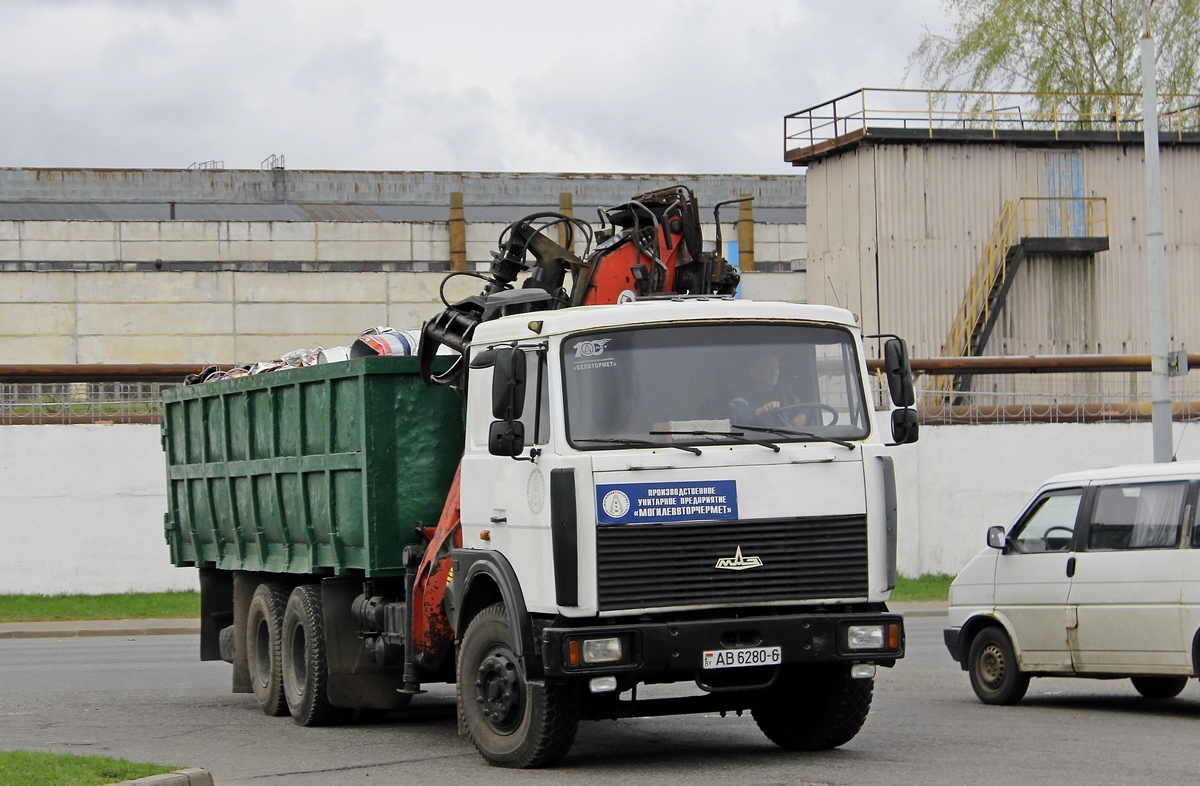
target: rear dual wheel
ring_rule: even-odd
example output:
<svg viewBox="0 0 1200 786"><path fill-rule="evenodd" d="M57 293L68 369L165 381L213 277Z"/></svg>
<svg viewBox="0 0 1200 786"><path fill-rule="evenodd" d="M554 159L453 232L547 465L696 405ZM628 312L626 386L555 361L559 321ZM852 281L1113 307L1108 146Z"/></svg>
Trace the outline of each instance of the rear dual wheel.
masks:
<svg viewBox="0 0 1200 786"><path fill-rule="evenodd" d="M281 643L283 619L288 602L288 590L277 584L269 582L258 585L254 593L248 609L246 634L247 662L252 690L263 712L269 716L281 716L289 713L283 690L281 671Z"/></svg>
<svg viewBox="0 0 1200 786"><path fill-rule="evenodd" d="M353 712L332 705L327 696L328 677L321 594L319 585L302 585L294 590L288 599L282 622L281 680L288 710L297 724L304 726L326 725L346 720Z"/></svg>

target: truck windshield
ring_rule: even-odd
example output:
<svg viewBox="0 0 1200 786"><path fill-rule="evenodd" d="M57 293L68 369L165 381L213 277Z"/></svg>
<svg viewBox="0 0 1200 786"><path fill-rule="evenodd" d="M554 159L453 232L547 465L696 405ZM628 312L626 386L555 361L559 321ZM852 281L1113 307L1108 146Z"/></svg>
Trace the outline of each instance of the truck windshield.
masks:
<svg viewBox="0 0 1200 786"><path fill-rule="evenodd" d="M672 444L748 444L748 439L770 443L829 439L849 440L866 438L870 430L870 418L864 397L859 361L851 333L844 328L790 323L711 323L677 324L577 334L564 340L562 351L568 441L579 450L597 450Z"/></svg>

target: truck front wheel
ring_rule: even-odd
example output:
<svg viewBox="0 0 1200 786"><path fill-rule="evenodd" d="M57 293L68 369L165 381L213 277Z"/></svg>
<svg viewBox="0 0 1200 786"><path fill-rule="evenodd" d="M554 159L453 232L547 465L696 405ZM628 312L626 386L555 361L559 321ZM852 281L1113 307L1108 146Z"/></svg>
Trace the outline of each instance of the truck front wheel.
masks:
<svg viewBox="0 0 1200 786"><path fill-rule="evenodd" d="M773 742L783 748L796 751L812 751L827 750L841 746L855 737L863 725L869 712L873 694L873 679L852 679L844 664L823 664L805 667L786 667L770 691L771 698L752 709L752 714L761 731Z"/></svg>
<svg viewBox="0 0 1200 786"><path fill-rule="evenodd" d="M246 637L247 661L252 689L264 713L270 716L282 716L288 713L281 677L281 637L282 623L288 600L287 590L276 584L269 582L257 585L248 609Z"/></svg>
<svg viewBox="0 0 1200 786"><path fill-rule="evenodd" d="M303 726L316 726L339 722L347 713L329 702L327 691L328 677L322 608L321 589L316 585L302 585L294 590L288 600L282 623L282 680L287 706L295 722Z"/></svg>
<svg viewBox="0 0 1200 786"><path fill-rule="evenodd" d="M578 698L571 685L527 684L513 647L508 614L503 604L495 604L485 609L470 622L459 647L457 679L459 719L479 753L492 765L514 768L533 768L552 764L566 754L574 740L579 720Z"/></svg>

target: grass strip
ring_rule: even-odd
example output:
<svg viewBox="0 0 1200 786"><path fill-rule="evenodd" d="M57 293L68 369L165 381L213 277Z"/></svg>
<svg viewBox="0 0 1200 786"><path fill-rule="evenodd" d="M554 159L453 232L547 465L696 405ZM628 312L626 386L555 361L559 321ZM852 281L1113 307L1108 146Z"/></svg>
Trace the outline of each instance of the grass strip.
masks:
<svg viewBox="0 0 1200 786"><path fill-rule="evenodd" d="M152 764L130 762L126 760L104 757L25 751L0 751L0 786L99 786L171 772L179 768Z"/></svg>
<svg viewBox="0 0 1200 786"><path fill-rule="evenodd" d="M925 574L919 577L898 576L896 588L891 593L890 600L896 602L948 602L949 587L955 576L951 574L940 573L938 574Z"/></svg>
<svg viewBox="0 0 1200 786"><path fill-rule="evenodd" d="M198 618L200 613L199 594L193 591L176 592L85 595L0 595L0 622L64 621L163 618ZM895 602L947 601L950 582L955 578L952 574L926 574L919 577L899 576L897 587L891 592L891 600Z"/></svg>
<svg viewBox="0 0 1200 786"><path fill-rule="evenodd" d="M44 595L0 595L0 622L63 621L160 618L197 618L200 614L199 594L194 591L173 591L160 593L136 593L89 595L76 594Z"/></svg>

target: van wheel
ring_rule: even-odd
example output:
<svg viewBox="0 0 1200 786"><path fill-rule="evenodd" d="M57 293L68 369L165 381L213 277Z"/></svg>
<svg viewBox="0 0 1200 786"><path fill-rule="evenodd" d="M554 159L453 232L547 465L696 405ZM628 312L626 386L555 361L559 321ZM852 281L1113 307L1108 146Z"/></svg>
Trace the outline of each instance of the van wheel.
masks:
<svg viewBox="0 0 1200 786"><path fill-rule="evenodd" d="M247 659L251 686L263 712L269 716L282 716L288 713L282 684L281 667L281 634L283 618L288 601L288 591L278 584L268 582L261 584L256 588L248 608L246 633Z"/></svg>
<svg viewBox="0 0 1200 786"><path fill-rule="evenodd" d="M1130 678L1133 686L1142 696L1148 699L1169 699L1178 696L1186 686L1188 678L1183 676L1172 677L1142 676Z"/></svg>
<svg viewBox="0 0 1200 786"><path fill-rule="evenodd" d="M780 680L770 688L771 698L752 709L752 716L762 732L776 745L791 751L810 751L829 750L847 743L857 735L867 718L873 697L873 679L852 679L843 664L836 664L832 667L818 666L785 668Z"/></svg>
<svg viewBox="0 0 1200 786"><path fill-rule="evenodd" d="M291 593L283 618L281 664L283 688L288 709L296 723L303 726L317 726L340 722L350 713L331 704L327 695L328 676L322 611L321 590L318 585L301 585Z"/></svg>
<svg viewBox="0 0 1200 786"><path fill-rule="evenodd" d="M1018 703L1027 692L1030 676L1020 673L1014 650L1007 634L1000 628L992 626L983 629L973 640L969 652L968 669L972 688L981 702L993 705L1012 705Z"/></svg>
<svg viewBox="0 0 1200 786"><path fill-rule="evenodd" d="M553 764L567 753L575 738L579 717L579 699L571 685L551 684L530 685L526 682L514 651L508 615L504 604L495 604L485 609L470 622L459 646L457 684L460 727L465 727L476 749L492 765L513 768L534 768Z"/></svg>

